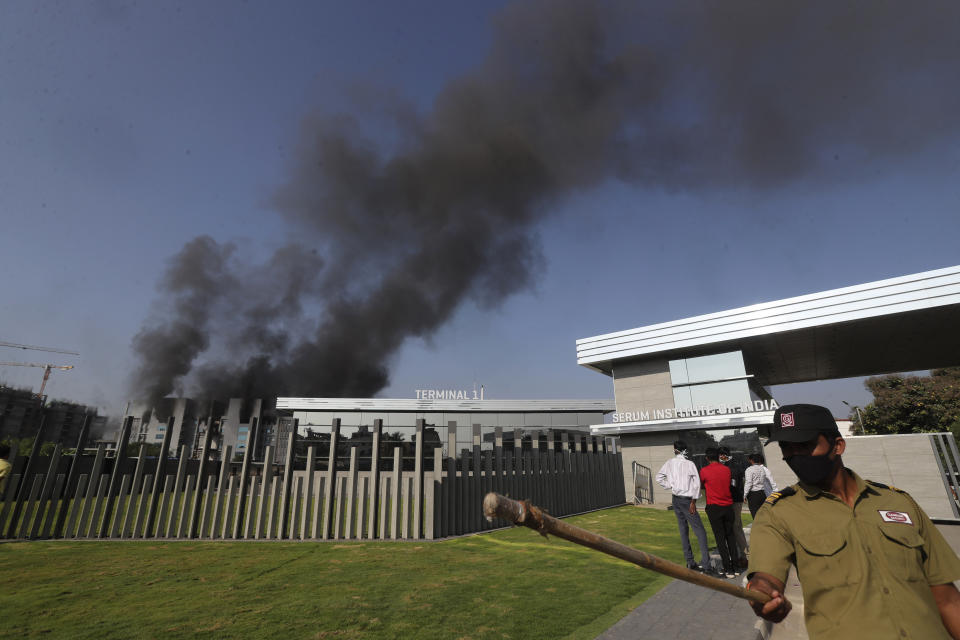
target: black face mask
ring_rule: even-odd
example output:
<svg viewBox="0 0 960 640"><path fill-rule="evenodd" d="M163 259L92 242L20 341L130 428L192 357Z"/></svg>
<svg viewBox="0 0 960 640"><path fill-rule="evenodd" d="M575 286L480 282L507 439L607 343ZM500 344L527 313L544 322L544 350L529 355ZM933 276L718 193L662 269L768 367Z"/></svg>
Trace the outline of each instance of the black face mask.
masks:
<svg viewBox="0 0 960 640"><path fill-rule="evenodd" d="M794 455L785 460L788 465L794 472L800 481L812 485L818 485L827 479L831 474L834 468L835 459L831 460L828 453L820 455Z"/></svg>

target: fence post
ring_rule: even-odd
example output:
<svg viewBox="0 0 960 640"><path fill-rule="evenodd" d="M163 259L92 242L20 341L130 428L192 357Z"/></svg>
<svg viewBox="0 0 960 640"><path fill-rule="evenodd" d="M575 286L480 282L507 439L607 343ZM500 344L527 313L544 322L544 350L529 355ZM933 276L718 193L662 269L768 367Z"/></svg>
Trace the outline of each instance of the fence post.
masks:
<svg viewBox="0 0 960 640"><path fill-rule="evenodd" d="M382 431L382 419L375 419L374 423L372 449L371 454L369 494L369 509L368 520L369 524L368 535L368 539L374 539L379 528L377 519L379 510L378 507L380 479L380 443Z"/></svg>
<svg viewBox="0 0 960 640"><path fill-rule="evenodd" d="M82 473L78 478L77 487L73 501L70 507L70 512L63 533L63 538L73 538L76 534L77 519L85 492L88 476Z"/></svg>
<svg viewBox="0 0 960 640"><path fill-rule="evenodd" d="M224 496L231 463L232 445L227 445L222 453L220 471L218 475L216 489L216 495L213 505L213 511L209 538L213 539L219 536L221 529L221 524L224 517L222 511L224 507ZM227 504L227 512L231 505Z"/></svg>
<svg viewBox="0 0 960 640"><path fill-rule="evenodd" d="M54 506L51 502L46 514L44 514L45 504L50 497L53 491L53 486L55 482L61 453L61 445L57 444L51 457L41 490L36 514L33 520L33 524L29 534L29 539L34 539L38 536L41 523L45 516L47 521L53 516Z"/></svg>
<svg viewBox="0 0 960 640"><path fill-rule="evenodd" d="M172 493L170 516L167 523L166 537L171 538L177 537L178 530L176 526L178 523L176 519L178 513L182 511L182 500L186 499L185 479L188 456L188 445L182 445L180 451L180 455Z"/></svg>
<svg viewBox="0 0 960 640"><path fill-rule="evenodd" d="M105 445L102 441L98 446L98 448L87 484L87 490L80 516L80 523L77 537L88 537L89 533L88 526L90 511L90 506L94 501L101 479L101 474L103 462L105 455Z"/></svg>
<svg viewBox="0 0 960 640"><path fill-rule="evenodd" d="M457 476L457 470L456 431L457 425L456 421L449 421L447 427L448 455L446 460L447 474L447 479L444 489L445 514L444 515L445 535L455 535L461 533L459 526L459 513L461 506L458 499L460 482Z"/></svg>
<svg viewBox="0 0 960 640"><path fill-rule="evenodd" d="M308 523L311 519L315 521L315 518L310 518L310 511L315 491L315 462L316 450L315 445L309 445L307 449L307 456L305 465L304 490L299 537L301 540L305 540L309 537L315 537L315 531L312 531Z"/></svg>
<svg viewBox="0 0 960 640"><path fill-rule="evenodd" d="M350 450L350 461L344 489L346 493L345 503L342 509L338 509L344 516L343 539L350 539L354 537L354 529L356 510L356 504L358 472L357 447L351 445Z"/></svg>
<svg viewBox="0 0 960 640"><path fill-rule="evenodd" d="M428 505L429 513L432 514L430 525L427 529L426 533L428 539L434 539L442 535L441 532L442 505L443 451L441 445L433 449L433 478L431 482L432 487L431 500L432 504Z"/></svg>
<svg viewBox="0 0 960 640"><path fill-rule="evenodd" d="M198 537L198 526L204 490L204 480L208 472L209 465L208 458L214 427L213 424L213 417L212 412L209 418L201 451L196 482L196 491L193 496L189 517L189 525L186 536L189 539Z"/></svg>
<svg viewBox="0 0 960 640"><path fill-rule="evenodd" d="M412 517L413 522L412 535L414 539L422 539L423 492L423 482L424 478L423 463L423 451L424 419L416 419L415 463L414 466Z"/></svg>
<svg viewBox="0 0 960 640"><path fill-rule="evenodd" d="M547 449L545 455L542 465L542 472L545 477L545 481L544 485L546 490L545 503L549 512L553 513L557 513L557 502L558 488L556 485L557 479L555 473L555 457L556 459L555 448L554 433L552 428L546 430Z"/></svg>
<svg viewBox="0 0 960 640"><path fill-rule="evenodd" d="M324 494L324 520L322 530L322 539L325 540L329 539L331 535L331 527L333 515L334 495L336 488L336 451L339 443L340 429L340 418L334 418L331 425L330 442L330 448L328 458L328 474Z"/></svg>
<svg viewBox="0 0 960 640"><path fill-rule="evenodd" d="M51 529L53 525L53 521L57 516L57 512L62 505L65 510L66 497L62 500L58 497L64 494L63 490L63 486L65 479L65 474L56 474L56 480L53 488L52 499L57 502L55 506L52 502L47 515L44 521L43 529L40 533L40 537L45 538L49 538Z"/></svg>
<svg viewBox="0 0 960 640"><path fill-rule="evenodd" d="M143 491L143 487L141 487L146 459L146 444L141 444L135 469L128 503L124 515L123 524L119 534L121 538L129 537L135 511L135 495L139 494Z"/></svg>
<svg viewBox="0 0 960 640"><path fill-rule="evenodd" d="M254 535L254 539L260 539L264 534L264 526L266 523L268 500L268 495L271 480L273 475L273 446L269 445L265 447L264 459L261 470L261 478L259 490L259 499L260 499Z"/></svg>
<svg viewBox="0 0 960 640"><path fill-rule="evenodd" d="M63 501L61 507L58 511L54 526L50 536L53 538L60 538L66 520L69 503L69 493L73 484L77 471L77 463L82 453L85 446L89 431L89 427L93 417L88 413L83 420L75 451L69 466L63 492Z"/></svg>
<svg viewBox="0 0 960 640"><path fill-rule="evenodd" d="M253 514L245 510L245 498L247 494L250 465L254 458L259 428L259 421L256 416L251 418L251 428L244 451L240 475L237 485L238 496L232 525L231 538L238 539L247 535L242 535L241 528L243 524L245 514L248 520L253 520Z"/></svg>
<svg viewBox="0 0 960 640"><path fill-rule="evenodd" d="M292 482L294 468L293 466L295 454L294 449L296 440L298 425L298 419L292 419L291 431L288 436L287 445L287 453L284 468L279 519L279 523L277 533L279 539L288 539L291 527L287 519L293 520L290 507Z"/></svg>
<svg viewBox="0 0 960 640"><path fill-rule="evenodd" d="M482 503L483 495L481 468L481 429L479 423L472 423L472 464L471 491L470 508L467 512L471 514L470 521L470 531L477 531L482 530L485 519L483 516L482 509L474 507Z"/></svg>
<svg viewBox="0 0 960 640"><path fill-rule="evenodd" d="M42 415L40 421L40 426L34 440L28 460L22 473L20 486L6 533L5 537L13 537L15 534L15 528L21 512L24 500L27 498L31 489L30 485L33 470L36 465L43 436L46 419L46 415Z"/></svg>
<svg viewBox="0 0 960 640"><path fill-rule="evenodd" d="M146 538L150 536L154 530L159 502L162 489L166 478L165 469L167 459L171 440L171 436L175 422L175 416L169 416L167 422L161 446L161 450L158 455L156 470L153 479L153 488L151 492L150 503L148 510L146 526L143 533L143 537ZM159 530L155 533L159 538Z"/></svg>
<svg viewBox="0 0 960 640"><path fill-rule="evenodd" d="M117 496L118 485L122 477L122 469L126 456L126 451L129 441L133 418L132 416L126 416L121 427L121 432L114 457L114 466L110 478L104 509L104 515L99 532L98 537L109 537L110 533L109 528L112 516L119 507L119 500Z"/></svg>
<svg viewBox="0 0 960 640"><path fill-rule="evenodd" d="M399 520L400 490L402 475L402 464L401 451L402 445L398 443L394 448L393 463L393 480L391 488L391 506L390 510L391 514L391 539L397 539L399 534L398 529Z"/></svg>

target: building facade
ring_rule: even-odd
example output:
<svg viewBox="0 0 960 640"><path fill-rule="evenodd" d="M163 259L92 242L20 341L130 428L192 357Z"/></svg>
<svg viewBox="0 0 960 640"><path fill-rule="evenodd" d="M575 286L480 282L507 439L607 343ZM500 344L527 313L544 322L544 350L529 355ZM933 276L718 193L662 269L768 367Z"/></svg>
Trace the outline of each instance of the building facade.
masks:
<svg viewBox="0 0 960 640"><path fill-rule="evenodd" d="M593 425L593 434L619 437L624 461L623 475L628 496L633 494L637 464L655 472L672 454L672 441L684 439L698 460L707 446L727 445L736 453L760 452L778 402L769 392L772 385L919 370L956 365L960 360L960 276L957 266L595 336L576 341L578 364L612 377L616 408L609 422ZM935 455L919 457L913 444L909 459L894 460L899 448L857 438L848 440L849 458L856 458L858 446L869 447L889 458L888 468L908 468L912 474L897 479L896 485L927 501L924 507L932 513L952 513L949 481L935 463L915 466L909 460L935 460ZM768 462L781 474L782 484L795 483L795 477L775 453ZM669 493L654 485L655 502L669 502ZM888 471L879 481L893 483ZM927 451L933 446L921 437Z"/></svg>
<svg viewBox="0 0 960 640"><path fill-rule="evenodd" d="M66 447L75 446L83 424L87 416L91 417L90 431L96 433L102 432L105 424L105 417L99 416L96 408L81 404L55 400L45 404L43 400L30 390L0 386L0 439L34 438L43 423L43 441L59 443Z"/></svg>

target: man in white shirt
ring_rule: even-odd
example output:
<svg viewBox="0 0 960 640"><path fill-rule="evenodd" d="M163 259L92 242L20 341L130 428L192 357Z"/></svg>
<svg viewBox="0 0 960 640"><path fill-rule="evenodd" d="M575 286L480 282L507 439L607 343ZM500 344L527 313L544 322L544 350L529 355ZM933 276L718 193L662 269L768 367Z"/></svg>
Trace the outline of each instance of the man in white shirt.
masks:
<svg viewBox="0 0 960 640"><path fill-rule="evenodd" d="M674 441L675 457L667 461L657 474L656 481L663 488L671 491L673 510L677 519L684 553L688 568L708 572L710 567L706 534L702 521L696 509L696 501L700 493L700 482L699 473L694 463L688 459L687 446L682 440ZM692 528L697 538L701 555L701 565L696 565L689 538L689 528Z"/></svg>
<svg viewBox="0 0 960 640"><path fill-rule="evenodd" d="M747 456L752 465L745 470L744 483L744 491L752 517L756 517L757 512L769 494L777 490L777 486L769 469L764 465L761 455L755 453Z"/></svg>

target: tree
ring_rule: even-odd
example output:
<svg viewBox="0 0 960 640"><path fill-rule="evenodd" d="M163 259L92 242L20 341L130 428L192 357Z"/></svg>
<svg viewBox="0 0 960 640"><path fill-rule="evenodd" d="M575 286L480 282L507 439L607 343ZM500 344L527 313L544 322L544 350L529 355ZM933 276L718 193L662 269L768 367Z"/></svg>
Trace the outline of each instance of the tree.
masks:
<svg viewBox="0 0 960 640"><path fill-rule="evenodd" d="M865 386L874 396L874 401L863 409L863 433L878 434L902 434L952 431L960 438L960 366L932 370L930 376L905 376L900 374L872 377L865 380ZM857 432L861 429L856 412L852 412L850 417L856 426Z"/></svg>

